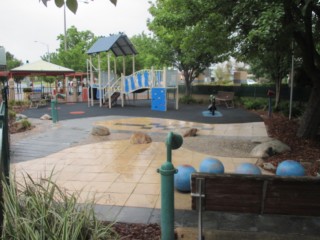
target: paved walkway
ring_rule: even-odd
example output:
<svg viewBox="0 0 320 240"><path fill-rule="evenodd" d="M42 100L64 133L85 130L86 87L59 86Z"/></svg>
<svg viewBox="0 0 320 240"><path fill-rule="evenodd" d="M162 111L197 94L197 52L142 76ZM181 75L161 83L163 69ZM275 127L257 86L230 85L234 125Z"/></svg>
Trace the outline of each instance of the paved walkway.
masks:
<svg viewBox="0 0 320 240"><path fill-rule="evenodd" d="M120 108L117 115L71 119L49 124L47 130L16 142L12 146L11 168L15 173L18 181L22 180L23 174L27 173L35 179L45 176L49 176L54 168L54 180L71 192L80 192L80 202L95 198L97 213L102 220L136 223L159 223L161 203L160 192L160 176L156 171L166 160L166 150L164 141L140 145L131 145L128 139L122 140L96 142L83 145L79 143L90 136L91 129L94 124L107 126L111 130L111 135L139 131L143 131L157 135L165 135L170 131L181 131L181 129L196 127L201 129L200 133L209 136L232 136L245 137L268 136L262 120L249 123L217 124L201 123L202 117L196 122L184 121L173 119L153 118L154 112L148 115L144 109L136 110L136 114L145 117L125 116L120 116L125 109ZM224 231L242 231L250 233L264 233L280 235L286 232L287 236L301 236L301 234L311 235L319 233L320 222L318 218L314 218L275 216L259 216L239 214L213 213L205 213L205 229ZM191 202L190 195L175 192L175 226L184 228L197 226L197 214L191 210ZM173 152L173 164L176 166L187 163L198 169L201 160L208 155L186 149L183 146ZM238 158L222 157L218 156L212 156L220 159L224 164L226 172L233 172L236 166L243 162L256 162L256 158ZM35 116L38 110L42 114L47 109L27 110L26 115ZM59 112L60 116L67 118L68 110ZM207 231L207 237L218 232ZM87 111L87 106L82 105L82 110ZM71 105L60 105L61 109ZM178 110L175 115L181 115Z"/></svg>

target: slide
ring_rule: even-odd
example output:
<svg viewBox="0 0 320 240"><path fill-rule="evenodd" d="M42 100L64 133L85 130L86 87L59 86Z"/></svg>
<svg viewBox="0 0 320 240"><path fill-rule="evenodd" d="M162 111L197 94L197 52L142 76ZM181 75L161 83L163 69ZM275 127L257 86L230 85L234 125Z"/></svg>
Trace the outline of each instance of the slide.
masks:
<svg viewBox="0 0 320 240"><path fill-rule="evenodd" d="M139 93L150 89L150 85L152 85L148 82L150 81L150 76L149 78L150 71L146 70L143 70L138 72L134 75L126 76L124 82L124 91L126 94L133 93Z"/></svg>

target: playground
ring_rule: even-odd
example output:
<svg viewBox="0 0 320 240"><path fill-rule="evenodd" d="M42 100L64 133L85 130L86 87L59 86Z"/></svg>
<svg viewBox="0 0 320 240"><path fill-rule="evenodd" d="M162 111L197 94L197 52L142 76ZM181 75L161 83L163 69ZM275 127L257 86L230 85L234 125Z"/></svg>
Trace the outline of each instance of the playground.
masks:
<svg viewBox="0 0 320 240"><path fill-rule="evenodd" d="M36 180L54 171L53 180L69 192L79 192L79 202L95 200L97 214L101 220L144 224L159 223L162 206L160 173L159 168L167 161L166 136L170 131L182 135L189 129L198 129L197 137L184 137L182 146L172 152L172 162L175 167L188 165L198 170L203 160L209 158L219 159L223 164L225 173L234 173L239 165L246 163L256 164L257 158L248 155L254 139L268 137L264 123L258 115L239 108L218 107L219 115L202 114L206 106L200 105L179 105L177 100L178 92L176 82L176 73L168 70L143 70L119 77L113 75L109 66L106 74L100 70L99 51L107 51L96 47L92 53L98 57L98 69L93 65L91 55L88 64L89 72L87 102L77 103L57 103L58 121L54 123L47 121L35 134L15 139L12 146L13 151L11 168L16 174L17 181L23 182L23 175L27 173ZM285 216L267 216L209 213L206 229L206 237L210 238L212 232L227 231L236 233L243 232L262 236L267 232L266 239L271 236L284 236L302 234L315 234L319 225L319 218L294 217L295 228L290 227L293 220ZM187 227L197 227L197 215L192 209L190 194L174 190L175 226L183 228L181 237ZM23 112L26 116L42 126L38 119L44 114L50 114L50 107L40 107L36 109L30 108ZM151 136L152 142L148 144L131 144L129 138L134 132L141 132ZM119 37L104 39L104 47L109 45L115 55L119 54L119 42L127 40ZM96 125L107 127L110 131L111 135L100 137L92 136L89 131ZM167 91L172 91L174 96L171 102L167 102ZM137 95L143 93L148 96L150 90L151 99L143 99ZM130 45L125 45L135 55L134 51ZM280 224L284 222L289 223L287 227ZM110 64L110 55L108 55L108 67ZM265 175L271 174L262 170ZM116 65L112 71L116 72Z"/></svg>
<svg viewBox="0 0 320 240"><path fill-rule="evenodd" d="M135 114L144 116L121 116L122 108L113 108L115 112L111 115L105 115L86 117L81 117L66 119L71 114L66 114L63 119L54 125L49 121L44 122L31 116L30 113L44 110L44 108L32 109L25 113L35 124L39 123L31 135L23 135L22 138L13 139L12 150L12 162L11 169L16 172L18 179L22 180L22 174L27 173L36 179L42 176L48 176L54 167L56 173L54 177L57 182L69 190L81 192L80 196L82 201L94 196L97 203L96 208L100 218L106 220L141 224L160 223L160 176L156 171L166 160L165 138L168 132L172 130L183 133L185 129L196 127L200 129L197 137L184 138L184 142L181 148L173 151L173 163L175 167L187 163L198 169L200 162L206 157L210 156L221 160L225 165L226 172L233 172L236 166L243 162L256 162L255 158L242 157L234 155L221 156L221 147L213 147L206 137L221 139L222 134L227 141L227 136L236 140L253 138L267 135L263 121L251 118L252 122L246 123L236 123L235 117L233 123L226 124L220 123L201 123L204 118L200 113L198 121L179 120L180 111L168 111L172 118L153 118L154 111L143 107ZM248 215L226 214L210 215L212 220L207 227L215 232L223 230L231 233L263 235L264 230L269 232L268 238L273 234L282 235L277 223L282 222L289 223L293 220L289 217L260 217L259 221L249 221ZM178 227L185 235L187 229L194 228L196 234L197 220L196 212L192 211L190 194L182 193L175 191L175 221ZM295 228L285 227L286 234L315 234L316 228L312 227L318 220L314 218L295 217ZM136 131L142 131L152 136L152 144L132 145L129 141L131 134ZM92 126L97 124L107 126L112 134L104 137L95 137L90 134ZM68 105L61 104L61 111ZM82 109L87 109L87 105L83 104ZM241 112L244 118L247 112ZM204 151L211 148L211 153ZM234 152L231 147L229 152ZM98 105L94 108L100 109ZM208 118L212 120L219 118Z"/></svg>

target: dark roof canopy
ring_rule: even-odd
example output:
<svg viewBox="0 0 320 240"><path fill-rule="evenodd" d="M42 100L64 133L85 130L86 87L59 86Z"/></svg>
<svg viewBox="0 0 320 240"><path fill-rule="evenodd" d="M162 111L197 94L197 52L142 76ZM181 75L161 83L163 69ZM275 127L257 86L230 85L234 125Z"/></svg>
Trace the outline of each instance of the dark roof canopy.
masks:
<svg viewBox="0 0 320 240"><path fill-rule="evenodd" d="M138 53L129 39L125 34L118 34L116 35L112 35L108 37L103 37L97 40L93 45L87 52L88 55L103 52L107 52L111 50L116 57L121 56L135 55Z"/></svg>

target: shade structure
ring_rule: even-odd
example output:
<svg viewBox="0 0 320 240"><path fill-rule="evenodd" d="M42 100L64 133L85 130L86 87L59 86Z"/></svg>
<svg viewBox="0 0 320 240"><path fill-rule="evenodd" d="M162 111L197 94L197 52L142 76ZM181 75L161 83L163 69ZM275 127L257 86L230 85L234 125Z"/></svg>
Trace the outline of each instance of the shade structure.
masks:
<svg viewBox="0 0 320 240"><path fill-rule="evenodd" d="M98 53L112 51L113 53L116 57L121 56L126 56L135 55L138 53L129 39L125 34L119 34L115 35L112 35L108 37L103 37L97 40L93 45L87 52L89 55Z"/></svg>
<svg viewBox="0 0 320 240"><path fill-rule="evenodd" d="M76 72L74 70L61 66L41 60L35 62L31 63L25 64L21 66L11 69L9 73L12 76L24 76L33 75L52 76L56 76L68 74Z"/></svg>

